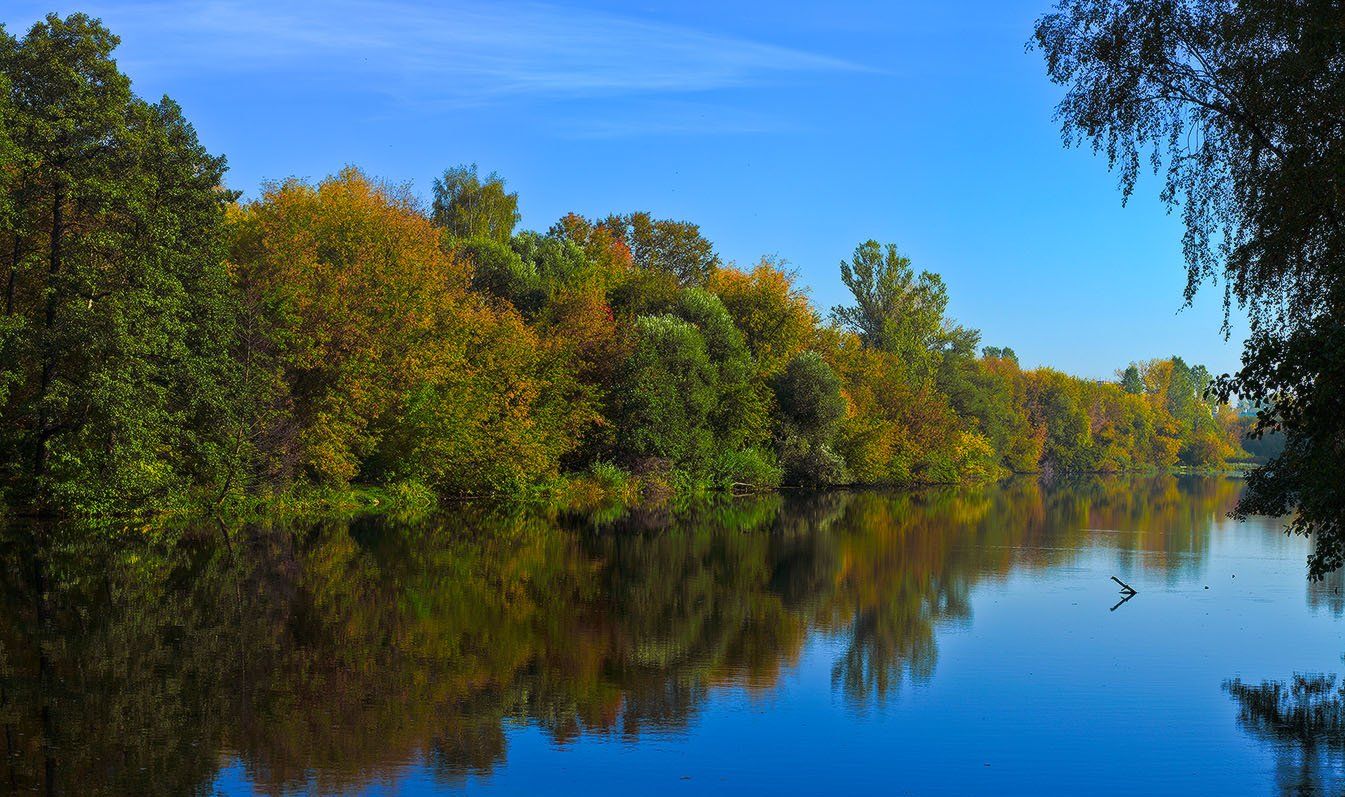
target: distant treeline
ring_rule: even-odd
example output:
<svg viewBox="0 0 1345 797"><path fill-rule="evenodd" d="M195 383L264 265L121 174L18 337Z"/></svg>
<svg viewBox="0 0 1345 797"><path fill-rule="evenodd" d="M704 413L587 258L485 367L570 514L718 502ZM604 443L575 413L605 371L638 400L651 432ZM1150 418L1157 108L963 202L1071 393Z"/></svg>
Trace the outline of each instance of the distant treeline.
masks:
<svg viewBox="0 0 1345 797"><path fill-rule="evenodd" d="M436 182L428 209L403 186L386 185L351 167L315 185L296 180L273 184L248 203L223 188L224 160L205 151L176 104L138 99L110 56L118 40L94 19L50 16L20 40L0 35L0 479L11 505L93 513L279 493L296 485L420 485L446 495L517 494L568 483L667 491L985 480L1016 471L1102 471L1220 465L1241 452L1238 414L1204 398L1211 374L1178 358L1132 364L1112 383L1077 378L1049 369L1022 370L1011 348L981 347L980 334L947 318L945 285L936 274L916 271L894 246L865 242L840 267L854 303L819 313L784 265L767 259L746 270L722 262L695 224L634 213L595 219L569 214L544 232L518 231L517 198L495 174L481 179L474 167L448 169Z"/></svg>

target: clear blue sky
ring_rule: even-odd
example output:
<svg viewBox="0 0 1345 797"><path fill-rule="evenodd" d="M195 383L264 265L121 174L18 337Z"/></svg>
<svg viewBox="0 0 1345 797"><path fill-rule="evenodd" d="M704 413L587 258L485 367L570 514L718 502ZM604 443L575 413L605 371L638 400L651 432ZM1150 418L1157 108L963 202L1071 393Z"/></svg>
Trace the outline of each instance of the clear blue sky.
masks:
<svg viewBox="0 0 1345 797"><path fill-rule="evenodd" d="M986 344L1013 346L1026 365L1049 364L1081 375L1108 376L1132 359L1180 354L1220 372L1236 367L1243 325L1224 343L1220 289L1208 288L1184 311L1179 221L1158 204L1152 178L1125 209L1104 161L1083 150L1064 150L1051 113L1061 90L1047 82L1039 54L1024 52L1034 18L1048 9L1049 0L770 2L419 2L237 0L50 3L8 0L0 19L16 35L47 11L84 11L103 18L123 39L118 59L144 97L168 94L181 103L209 149L229 156L229 184L254 196L261 181L292 176L318 179L349 163L395 181L411 181L423 196L443 167L468 161L501 173L521 196L524 227L544 229L568 210L590 215L637 210L698 222L726 259L746 266L768 253L790 260L823 309L844 299L836 264L865 238L896 242L918 266L944 275L958 322L982 329Z"/></svg>

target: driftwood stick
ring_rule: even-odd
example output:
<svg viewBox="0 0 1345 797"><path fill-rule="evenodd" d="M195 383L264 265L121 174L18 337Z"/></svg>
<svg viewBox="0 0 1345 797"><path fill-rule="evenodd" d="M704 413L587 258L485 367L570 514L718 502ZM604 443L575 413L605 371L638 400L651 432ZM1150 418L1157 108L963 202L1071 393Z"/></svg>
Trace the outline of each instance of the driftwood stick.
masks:
<svg viewBox="0 0 1345 797"><path fill-rule="evenodd" d="M1114 575L1110 578L1122 587L1122 592L1131 595L1137 594L1137 591L1132 587Z"/></svg>

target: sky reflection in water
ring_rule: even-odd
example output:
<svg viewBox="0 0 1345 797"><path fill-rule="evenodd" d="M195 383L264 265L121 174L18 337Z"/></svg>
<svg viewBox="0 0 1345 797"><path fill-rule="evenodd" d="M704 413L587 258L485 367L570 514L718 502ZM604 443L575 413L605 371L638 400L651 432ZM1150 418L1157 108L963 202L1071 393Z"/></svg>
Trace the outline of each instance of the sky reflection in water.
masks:
<svg viewBox="0 0 1345 797"><path fill-rule="evenodd" d="M428 523L364 522L249 529L226 546L208 529L177 542L76 544L72 530L46 529L53 542L38 551L32 527L11 530L0 551L0 711L6 755L0 790L101 794L262 793L807 793L875 787L895 794L1034 793L1338 793L1345 784L1345 723L1339 682L1292 676L1342 672L1341 579L1309 586L1303 575L1308 541L1282 536L1273 522L1226 520L1241 485L1235 479L1092 479L1046 487L1024 478L996 488L751 499L675 520L648 514L606 524L462 508ZM1140 592L1119 608L1114 574Z"/></svg>

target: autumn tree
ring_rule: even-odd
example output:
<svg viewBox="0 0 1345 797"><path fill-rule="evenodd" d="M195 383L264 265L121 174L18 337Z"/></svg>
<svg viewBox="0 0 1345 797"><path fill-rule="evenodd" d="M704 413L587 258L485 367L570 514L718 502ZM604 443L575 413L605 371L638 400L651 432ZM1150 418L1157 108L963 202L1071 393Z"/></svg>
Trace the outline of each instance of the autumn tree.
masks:
<svg viewBox="0 0 1345 797"><path fill-rule="evenodd" d="M797 285L795 276L770 259L764 259L748 272L729 267L718 269L710 279L709 287L721 300L740 330L762 373L766 375L776 374L808 345L819 320L804 290Z"/></svg>
<svg viewBox="0 0 1345 797"><path fill-rule="evenodd" d="M261 422L270 472L281 478L296 470L322 482L345 482L362 473L381 478L418 478L452 492L496 491L554 472L558 455L570 444L542 376L546 360L540 344L512 313L491 307L469 291L470 270L441 246L439 232L403 189L373 182L356 170L348 169L313 186L295 180L270 186L259 200L239 208L233 220L232 269L260 330L253 336L262 342L258 358L275 384L269 401L280 410Z"/></svg>
<svg viewBox="0 0 1345 797"><path fill-rule="evenodd" d="M456 312L463 343L439 355L448 357L448 368L414 385L378 423L379 444L363 466L361 475L383 481L413 479L449 495L523 494L532 486L558 476L562 457L575 447L596 415L587 395L575 382L575 374L561 347L548 345L516 314L468 302Z"/></svg>
<svg viewBox="0 0 1345 797"><path fill-rule="evenodd" d="M1048 470L1083 472L1095 470L1097 462L1093 452L1092 430L1080 387L1065 374L1049 369L1043 369L1036 373L1030 383L1028 403L1031 422L1046 430L1041 462Z"/></svg>
<svg viewBox="0 0 1345 797"><path fill-rule="evenodd" d="M625 238L624 229L619 225L591 221L578 214L570 213L558 220L548 231L548 237L571 242L580 247L589 263L593 265L595 274L618 278L627 273L634 267L630 246Z"/></svg>
<svg viewBox="0 0 1345 797"><path fill-rule="evenodd" d="M320 481L343 482L357 474L361 461L377 447L375 423L408 390L447 369L453 349L461 350L465 337L452 321L465 304L469 274L440 247L438 231L417 212L410 197L393 187L375 184L358 171L351 168L314 186L295 180L268 186L258 200L238 208L232 219L233 234L230 261L237 282L251 308L274 371L281 413L275 422L293 430L288 439L276 441L267 453L280 473L297 468Z"/></svg>
<svg viewBox="0 0 1345 797"><path fill-rule="evenodd" d="M1041 425L1033 423L1028 402L1030 377L1021 369L1017 358L1012 349L1006 347L997 349L992 347L986 349L979 366L996 379L995 390L1000 401L1007 402L1008 424L1004 427L1009 434L993 441L1004 465L1013 473L1031 473L1039 470L1046 431Z"/></svg>
<svg viewBox="0 0 1345 797"><path fill-rule="evenodd" d="M641 211L624 215L611 215L595 225L622 241L629 250L633 264L640 269L670 274L683 286L704 286L714 272L722 265L710 241L703 236L698 225L690 222L654 218L650 213Z"/></svg>
<svg viewBox="0 0 1345 797"><path fill-rule="evenodd" d="M819 331L815 348L840 378L849 409L836 435L835 450L844 459L847 477L857 483L883 483L898 484L937 480L932 473L939 470L938 479L947 479L947 469L943 466L954 461L962 425L944 396L937 393L930 380L913 382L894 354L865 345L858 335L833 327Z"/></svg>

